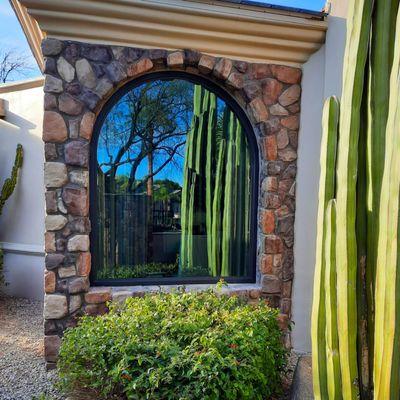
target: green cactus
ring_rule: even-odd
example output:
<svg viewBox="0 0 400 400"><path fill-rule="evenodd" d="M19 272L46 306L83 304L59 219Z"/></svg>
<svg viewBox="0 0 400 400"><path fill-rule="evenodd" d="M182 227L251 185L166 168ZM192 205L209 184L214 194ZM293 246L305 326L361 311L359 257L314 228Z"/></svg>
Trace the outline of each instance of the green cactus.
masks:
<svg viewBox="0 0 400 400"><path fill-rule="evenodd" d="M16 154L13 167L11 172L11 176L5 180L0 194L0 215L2 214L3 208L7 200L11 195L13 193L17 183L19 169L22 167L23 159L23 149L21 144L17 144ZM0 284L4 284L3 265L3 252L0 248Z"/></svg>
<svg viewBox="0 0 400 400"><path fill-rule="evenodd" d="M338 136L339 106L338 100L334 97L330 97L324 104L323 115L323 130L321 146L320 166L319 201L317 225L318 227L316 249L316 264L315 269L311 329L312 347L313 380L314 394L315 398L324 400L328 396L327 373L326 359L327 361L325 333L326 327L325 278L325 232L326 208L330 200L334 198L335 194L335 178L336 152Z"/></svg>

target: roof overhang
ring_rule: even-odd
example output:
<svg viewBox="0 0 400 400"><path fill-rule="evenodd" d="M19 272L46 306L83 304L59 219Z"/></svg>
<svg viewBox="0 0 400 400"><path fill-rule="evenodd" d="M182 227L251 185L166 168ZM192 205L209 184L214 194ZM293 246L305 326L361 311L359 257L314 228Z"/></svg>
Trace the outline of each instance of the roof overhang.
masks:
<svg viewBox="0 0 400 400"><path fill-rule="evenodd" d="M271 8L248 4L215 0L71 0L65 1L43 0L10 0L40 67L44 66L39 44L44 36L66 40L138 47L175 49L188 48L218 56L222 56L254 62L270 62L298 66L302 64L324 43L327 24L323 13L307 12L288 9Z"/></svg>

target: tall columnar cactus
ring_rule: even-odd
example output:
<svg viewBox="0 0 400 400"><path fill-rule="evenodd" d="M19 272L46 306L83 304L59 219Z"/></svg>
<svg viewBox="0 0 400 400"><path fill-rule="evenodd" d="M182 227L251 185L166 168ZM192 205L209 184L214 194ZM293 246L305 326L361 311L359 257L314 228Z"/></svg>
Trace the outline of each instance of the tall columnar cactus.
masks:
<svg viewBox="0 0 400 400"><path fill-rule="evenodd" d="M17 183L18 173L22 166L23 160L23 149L21 144L17 144L16 154L13 167L11 172L11 176L5 180L0 195L0 215L2 214L3 208L7 200L11 195L13 193ZM3 253L1 248L0 250L0 283L4 283L3 270Z"/></svg>
<svg viewBox="0 0 400 400"><path fill-rule="evenodd" d="M319 212L318 217L317 259L315 275L312 335L313 343L314 389L316 398L370 399L385 400L400 399L400 264L398 254L399 245L400 169L400 23L399 0L352 0L349 5L349 13L343 82L335 185L336 189L330 202L321 195L332 178L327 173L327 152L333 157L337 149L327 142L325 128L322 145ZM339 356L334 362L328 358L335 345L334 335L338 336ZM322 330L321 325L325 325L325 339L317 336ZM336 208L336 230L331 226ZM331 251L336 245L336 261ZM321 276L325 276L325 288L321 282ZM337 307L337 319L332 313ZM340 375L336 368L340 363ZM323 349L323 339L327 345ZM325 257L321 256L325 248ZM325 295L325 302L320 301ZM324 362L324 351L327 357Z"/></svg>
<svg viewBox="0 0 400 400"><path fill-rule="evenodd" d="M243 250L248 242L249 220L248 206L249 188L249 156L245 136L240 123L226 104L218 113L218 103L216 95L196 84L194 91L193 119L186 145L181 210L181 225L182 229L180 263L181 273L189 272L191 268L196 268L208 262L209 275L216 276L240 275L246 268L247 258ZM207 249L203 249L202 237L206 236Z"/></svg>

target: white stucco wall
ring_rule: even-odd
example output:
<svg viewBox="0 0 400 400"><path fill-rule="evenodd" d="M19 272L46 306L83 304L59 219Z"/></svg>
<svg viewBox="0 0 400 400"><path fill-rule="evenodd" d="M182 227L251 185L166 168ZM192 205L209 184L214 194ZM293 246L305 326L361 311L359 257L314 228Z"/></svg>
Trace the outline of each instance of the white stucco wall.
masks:
<svg viewBox="0 0 400 400"><path fill-rule="evenodd" d="M0 221L0 242L5 254L5 277L9 285L4 289L7 293L21 297L38 298L43 298L44 241L44 196L43 171L44 147L41 139L43 115L43 87L17 90L11 86L8 93L0 93L0 98L6 100L6 119L0 119L0 186L9 175L13 164L17 144L22 143L24 151L24 161L16 189L5 205Z"/></svg>
<svg viewBox="0 0 400 400"><path fill-rule="evenodd" d="M294 258L295 262L294 268L295 272L292 299L292 306L294 326L292 336L292 343L295 350L299 352L311 352L310 324L315 256L316 228L318 197L319 174L320 170L319 161L321 137L321 124L323 101L331 95L341 96L343 58L346 30L345 18L347 11L347 0L334 0L332 4L330 15L328 19L328 31L325 45L304 64L303 69L301 117L299 136L295 230Z"/></svg>

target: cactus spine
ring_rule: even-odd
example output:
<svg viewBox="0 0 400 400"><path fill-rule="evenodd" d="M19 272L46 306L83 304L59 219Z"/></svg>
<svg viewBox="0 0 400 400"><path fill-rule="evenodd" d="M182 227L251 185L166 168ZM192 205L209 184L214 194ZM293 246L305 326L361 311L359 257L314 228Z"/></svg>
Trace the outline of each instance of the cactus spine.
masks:
<svg viewBox="0 0 400 400"><path fill-rule="evenodd" d="M0 214L1 216L5 203L14 191L17 183L19 169L22 167L23 159L23 149L21 144L17 145L16 153L13 166L10 177L5 180L0 194ZM0 248L0 284L4 284L3 267L3 252Z"/></svg>

